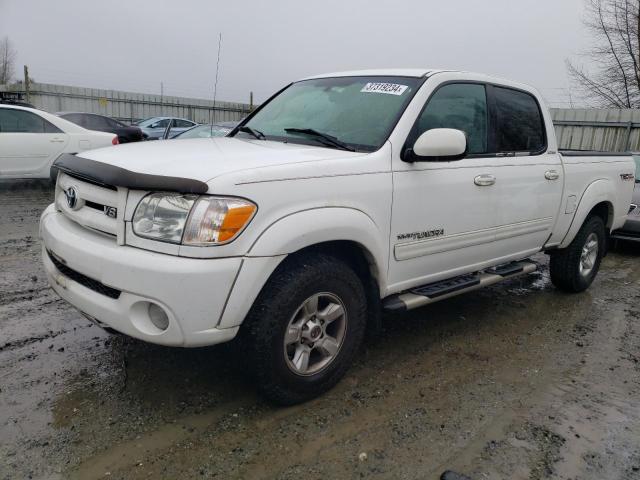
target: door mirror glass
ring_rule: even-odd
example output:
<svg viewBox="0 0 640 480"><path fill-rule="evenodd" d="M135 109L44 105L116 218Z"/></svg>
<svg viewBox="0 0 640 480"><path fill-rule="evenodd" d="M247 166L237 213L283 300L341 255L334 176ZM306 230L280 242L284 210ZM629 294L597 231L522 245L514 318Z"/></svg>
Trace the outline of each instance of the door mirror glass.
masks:
<svg viewBox="0 0 640 480"><path fill-rule="evenodd" d="M423 132L414 143L412 160L417 161L446 161L459 160L465 157L467 153L467 139L465 133L461 130L446 128L436 128Z"/></svg>

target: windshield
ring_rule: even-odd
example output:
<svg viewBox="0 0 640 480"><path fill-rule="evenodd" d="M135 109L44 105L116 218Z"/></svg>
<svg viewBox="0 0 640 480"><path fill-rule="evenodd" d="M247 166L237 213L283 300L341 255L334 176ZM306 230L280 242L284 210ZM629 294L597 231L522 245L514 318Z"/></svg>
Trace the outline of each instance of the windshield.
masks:
<svg viewBox="0 0 640 480"><path fill-rule="evenodd" d="M174 137L178 139L195 138L200 138L219 137L224 136L231 131L231 128L215 125L199 125L177 135Z"/></svg>
<svg viewBox="0 0 640 480"><path fill-rule="evenodd" d="M291 85L260 109L245 125L264 136L268 140L331 146L316 135L297 131L301 129L307 130L311 129L334 138L354 149L361 151L375 151L384 144L399 118L421 83L422 79L406 77L377 77L349 77L316 79L300 81ZM256 138L246 131L234 134L244 138Z"/></svg>
<svg viewBox="0 0 640 480"><path fill-rule="evenodd" d="M640 155L634 155L634 158L633 156L636 165L635 178L636 183L640 183Z"/></svg>

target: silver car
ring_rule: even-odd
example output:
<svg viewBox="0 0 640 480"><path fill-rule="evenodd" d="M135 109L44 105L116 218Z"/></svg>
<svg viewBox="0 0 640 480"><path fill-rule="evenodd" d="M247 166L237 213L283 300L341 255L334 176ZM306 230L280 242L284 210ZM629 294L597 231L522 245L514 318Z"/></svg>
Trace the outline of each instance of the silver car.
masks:
<svg viewBox="0 0 640 480"><path fill-rule="evenodd" d="M640 155L634 155L634 159L636 163L636 170L635 187L626 223L624 225L620 230L616 231L612 238L619 240L628 240L638 242L640 242Z"/></svg>
<svg viewBox="0 0 640 480"><path fill-rule="evenodd" d="M183 118L167 117L152 117L140 121L135 124L136 126L140 127L143 133L143 137L148 140L156 140L162 138L169 125L173 135L183 132L197 125L197 123Z"/></svg>
<svg viewBox="0 0 640 480"><path fill-rule="evenodd" d="M176 135L173 135L173 128L168 138L176 139L199 138L205 138L225 136L234 129L238 122L223 122L216 124L201 124Z"/></svg>

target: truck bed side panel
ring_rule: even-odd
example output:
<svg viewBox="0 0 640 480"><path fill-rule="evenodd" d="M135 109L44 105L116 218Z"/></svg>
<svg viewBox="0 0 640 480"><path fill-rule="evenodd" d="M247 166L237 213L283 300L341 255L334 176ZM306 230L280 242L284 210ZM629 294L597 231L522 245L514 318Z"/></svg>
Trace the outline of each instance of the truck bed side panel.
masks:
<svg viewBox="0 0 640 480"><path fill-rule="evenodd" d="M562 154L565 183L564 193L558 219L553 233L546 246L558 246L562 248L566 247L573 239L589 213L598 203L605 202L610 206L610 214L607 224L608 231L614 230L622 225L627 214L634 185L633 178L630 182L625 175L634 173L634 164L630 155L604 154L599 155L594 152L586 152L581 155L573 152L568 155Z"/></svg>

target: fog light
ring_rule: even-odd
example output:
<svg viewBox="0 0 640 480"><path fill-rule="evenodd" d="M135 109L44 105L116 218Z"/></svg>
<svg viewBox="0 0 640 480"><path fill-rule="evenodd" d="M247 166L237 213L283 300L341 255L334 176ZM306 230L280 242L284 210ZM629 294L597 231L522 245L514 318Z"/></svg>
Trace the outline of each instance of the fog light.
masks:
<svg viewBox="0 0 640 480"><path fill-rule="evenodd" d="M155 327L162 331L167 330L169 323L169 319L165 311L159 306L155 304L150 303L148 307L148 314L151 321Z"/></svg>

